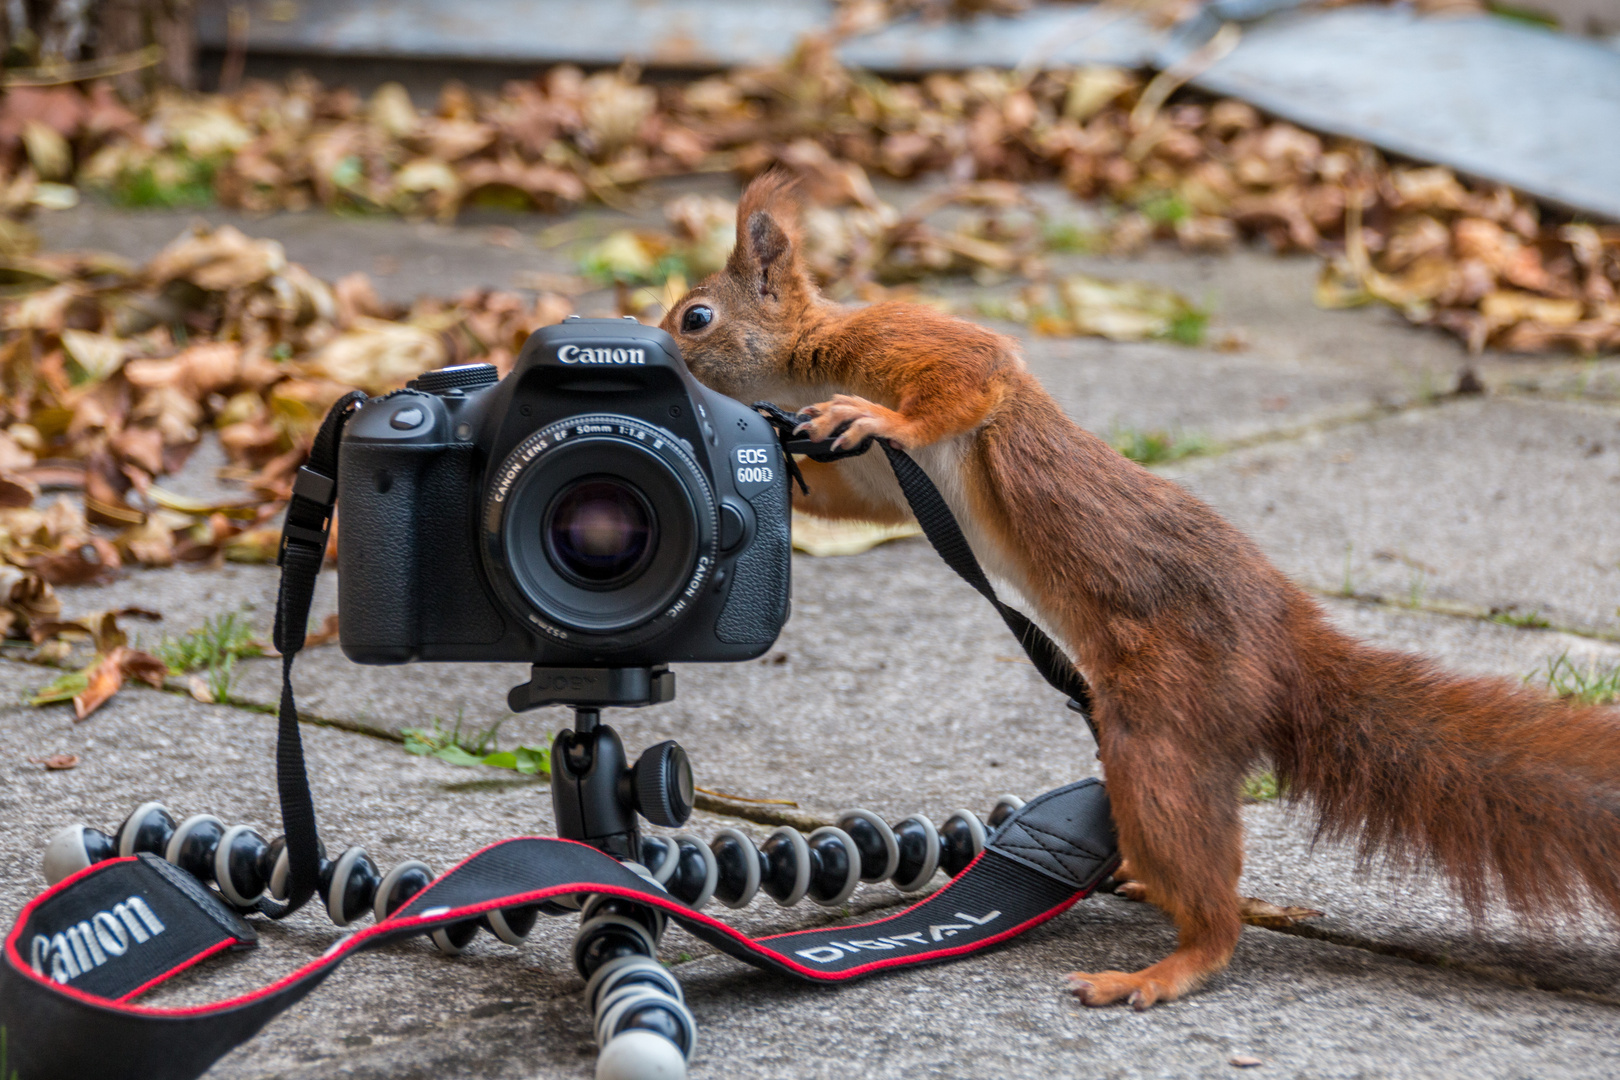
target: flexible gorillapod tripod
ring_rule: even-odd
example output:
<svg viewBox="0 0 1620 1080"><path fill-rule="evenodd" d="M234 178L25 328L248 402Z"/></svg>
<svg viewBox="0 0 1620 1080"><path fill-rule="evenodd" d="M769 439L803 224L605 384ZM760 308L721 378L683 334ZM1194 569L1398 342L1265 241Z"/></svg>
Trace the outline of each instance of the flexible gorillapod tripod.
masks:
<svg viewBox="0 0 1620 1080"><path fill-rule="evenodd" d="M25 908L6 940L0 971L0 1022L11 1031L11 1063L23 1080L64 1077L190 1080L309 992L349 956L406 936L428 934L444 951L459 951L481 925L514 944L539 915L583 907L573 956L596 1014L600 1078L681 1074L695 1034L676 982L650 958L668 918L736 958L811 981L840 982L889 968L935 962L992 946L1061 912L1096 887L1118 861L1105 793L1093 779L1069 785L1018 806L1004 799L992 815L993 834L961 811L941 830L912 818L892 830L874 815L854 811L809 839L783 829L762 847L727 829L707 848L687 840L640 840L633 811L669 809L691 776L683 757L666 748L627 772L618 739L598 719L604 702L646 704L674 691L666 671L638 668L573 673L610 684L581 706L565 672L543 668L511 698L513 705L576 703L576 729L560 734L553 762L560 832L578 828L585 840L517 838L490 845L435 879L421 863L403 863L382 877L358 847L328 860L317 838L290 679L293 658L301 648L336 493L337 448L343 422L364 397L356 393L334 405L296 482L284 529L275 640L285 659L276 766L286 835L273 843L200 814L176 826L160 805L145 804L112 836L79 827L64 831L67 874ZM139 994L216 953L253 944L257 936L240 912L283 917L320 890L333 921L344 926L370 905L378 919L289 976L254 993L196 1008L165 1010L131 1003ZM841 904L859 881L893 877L902 888L920 888L942 863L953 879L918 904L882 920L751 939L695 909L711 896L741 907L761 888L785 905L804 897ZM1052 641L996 597L943 500L920 468L901 451L883 444L917 519L942 558L994 604L1040 671L1084 715L1088 689ZM785 437L795 418L764 407ZM564 821L571 797L578 803L577 826ZM818 451L784 438L788 451Z"/></svg>

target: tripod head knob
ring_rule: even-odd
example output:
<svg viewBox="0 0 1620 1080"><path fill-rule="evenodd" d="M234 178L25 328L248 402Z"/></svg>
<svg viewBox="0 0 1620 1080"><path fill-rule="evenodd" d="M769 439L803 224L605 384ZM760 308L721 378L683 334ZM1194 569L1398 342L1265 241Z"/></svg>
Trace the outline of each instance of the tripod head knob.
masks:
<svg viewBox="0 0 1620 1080"><path fill-rule="evenodd" d="M684 750L674 740L667 740L645 749L632 770L632 787L637 811L654 824L672 828L681 826L688 820L693 809L694 783L690 762Z"/></svg>

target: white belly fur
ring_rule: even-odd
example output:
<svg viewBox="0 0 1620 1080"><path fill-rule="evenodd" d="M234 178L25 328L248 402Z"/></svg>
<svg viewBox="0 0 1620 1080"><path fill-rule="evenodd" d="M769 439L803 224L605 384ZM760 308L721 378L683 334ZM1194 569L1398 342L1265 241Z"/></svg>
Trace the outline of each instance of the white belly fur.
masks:
<svg viewBox="0 0 1620 1080"><path fill-rule="evenodd" d="M911 455L928 475L945 499L982 568L992 580L1002 601L1021 610L1059 643L1064 641L1030 592L1020 567L980 527L969 502L962 462L976 433L971 433L910 451ZM850 484L875 502L886 502L908 512L909 508L886 457L879 448L875 447L864 455L839 463L839 468L847 471Z"/></svg>

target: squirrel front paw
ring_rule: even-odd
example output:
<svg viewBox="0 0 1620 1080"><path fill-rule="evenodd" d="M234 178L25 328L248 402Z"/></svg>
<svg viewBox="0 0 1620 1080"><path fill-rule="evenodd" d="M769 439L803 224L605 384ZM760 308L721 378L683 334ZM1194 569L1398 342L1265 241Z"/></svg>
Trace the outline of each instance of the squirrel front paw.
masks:
<svg viewBox="0 0 1620 1080"><path fill-rule="evenodd" d="M869 438L885 438L904 448L906 441L902 434L904 421L900 414L858 396L839 394L828 401L806 407L800 414L809 418L798 426L795 432L807 434L818 442L837 436L830 449L839 450L855 448Z"/></svg>

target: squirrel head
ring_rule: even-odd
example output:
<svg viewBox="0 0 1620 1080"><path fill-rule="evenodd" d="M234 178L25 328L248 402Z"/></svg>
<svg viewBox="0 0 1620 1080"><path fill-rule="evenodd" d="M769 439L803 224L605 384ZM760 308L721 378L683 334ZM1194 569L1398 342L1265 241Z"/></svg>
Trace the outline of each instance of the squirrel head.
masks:
<svg viewBox="0 0 1620 1080"><path fill-rule="evenodd" d="M753 180L743 193L738 207L736 243L724 268L698 284L670 309L660 326L675 338L689 369L705 386L740 399L766 395L783 380L794 344L813 319L821 297L801 258L802 240L793 178L774 170Z"/></svg>

